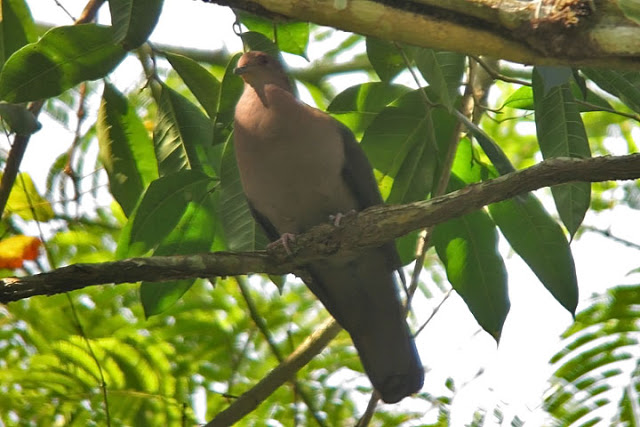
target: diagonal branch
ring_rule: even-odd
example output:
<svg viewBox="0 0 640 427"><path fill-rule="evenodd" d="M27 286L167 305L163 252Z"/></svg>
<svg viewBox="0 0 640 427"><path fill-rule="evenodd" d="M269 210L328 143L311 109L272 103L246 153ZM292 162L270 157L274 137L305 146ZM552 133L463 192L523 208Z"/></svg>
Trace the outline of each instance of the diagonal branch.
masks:
<svg viewBox="0 0 640 427"><path fill-rule="evenodd" d="M333 318L329 318L292 353L280 364L252 388L243 394L231 405L226 409L217 414L215 418L204 427L225 427L233 424L252 411L280 386L285 382L293 377L297 371L310 362L313 357L322 351L328 344L342 329Z"/></svg>
<svg viewBox="0 0 640 427"><path fill-rule="evenodd" d="M640 153L621 156L609 156L586 159L560 158L544 161L535 166L487 181L471 185L460 190L429 200L403 205L383 205L370 208L356 215L346 216L339 228L324 223L297 237L292 259L282 247L276 247L268 254L264 252L237 253L221 252L181 256L137 258L98 264L76 264L36 275L18 278L6 278L0 282L0 302L5 303L37 295L51 295L100 284L145 281L163 281L189 278L236 275L252 273L284 274L298 271L311 260L357 251L364 247L377 246L417 229L428 227L471 212L489 204L497 202L544 187L575 181L631 180L640 178Z"/></svg>

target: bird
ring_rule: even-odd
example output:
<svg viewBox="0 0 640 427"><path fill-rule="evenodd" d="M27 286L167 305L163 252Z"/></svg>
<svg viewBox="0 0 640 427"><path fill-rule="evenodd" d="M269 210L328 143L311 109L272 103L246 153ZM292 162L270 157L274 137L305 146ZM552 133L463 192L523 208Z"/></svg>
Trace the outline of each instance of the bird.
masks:
<svg viewBox="0 0 640 427"><path fill-rule="evenodd" d="M233 143L242 187L253 216L272 243L281 240L285 245L295 236L319 224L348 213L384 203L368 159L351 131L331 116L298 100L288 76L280 60L263 51L248 51L240 57L233 72L244 80L244 89L235 109ZM349 333L368 377L384 402L393 403L419 391L423 386L424 372L414 340L407 324L394 273L402 266L394 242L364 250L353 255L310 262L305 268L308 273L305 283L339 324Z"/></svg>

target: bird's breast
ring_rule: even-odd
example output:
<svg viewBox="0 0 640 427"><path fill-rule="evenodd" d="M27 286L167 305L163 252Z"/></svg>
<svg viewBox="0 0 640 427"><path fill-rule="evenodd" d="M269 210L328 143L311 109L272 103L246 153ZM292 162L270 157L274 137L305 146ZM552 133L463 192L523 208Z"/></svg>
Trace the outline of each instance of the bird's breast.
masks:
<svg viewBox="0 0 640 427"><path fill-rule="evenodd" d="M253 117L251 123L236 121L235 147L241 180L245 194L254 207L273 224L279 233L300 233L315 225L329 220L329 215L347 212L357 207L355 199L345 184L342 174L345 159L342 139L337 127L332 121L303 110L283 117L263 113Z"/></svg>

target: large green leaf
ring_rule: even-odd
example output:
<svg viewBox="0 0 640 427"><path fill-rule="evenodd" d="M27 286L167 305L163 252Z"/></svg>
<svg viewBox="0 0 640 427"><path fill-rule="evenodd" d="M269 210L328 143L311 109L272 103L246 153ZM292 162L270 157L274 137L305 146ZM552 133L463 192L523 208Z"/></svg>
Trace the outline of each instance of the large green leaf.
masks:
<svg viewBox="0 0 640 427"><path fill-rule="evenodd" d="M214 121L214 133L213 144L224 144L231 134L233 127L233 118L236 105L242 93L244 85L242 79L233 72L241 55L236 53L229 61L222 80L217 104L218 106Z"/></svg>
<svg viewBox="0 0 640 427"><path fill-rule="evenodd" d="M280 58L280 50L276 44L268 37L261 33L252 31L244 33L241 35L243 42L250 51L261 51L267 53L272 56L276 58Z"/></svg>
<svg viewBox="0 0 640 427"><path fill-rule="evenodd" d="M174 90L163 84L158 107L158 119L154 132L154 143L159 172L161 176L172 174L185 169L202 170L211 175L216 176L215 163L209 156L209 152L213 139L213 128L212 123L197 106Z"/></svg>
<svg viewBox="0 0 640 427"><path fill-rule="evenodd" d="M306 58L306 51L309 40L309 22L284 22L278 24L276 27L276 38L278 46L281 51L298 55Z"/></svg>
<svg viewBox="0 0 640 427"><path fill-rule="evenodd" d="M352 86L335 96L327 108L328 112L333 114L342 122L348 125L355 135L359 135L365 130L381 110L400 97L410 91L408 87L401 85L390 84L383 82L371 82L358 85Z"/></svg>
<svg viewBox="0 0 640 427"><path fill-rule="evenodd" d="M564 348L554 355L551 361L555 369L552 379L551 393L545 398L544 405L545 410L554 417L559 425L636 425L637 417L638 393L640 389L640 357L637 350L640 339L638 304L640 300L640 285L615 287L603 295L595 297L589 307L577 314L575 322L563 334Z"/></svg>
<svg viewBox="0 0 640 427"><path fill-rule="evenodd" d="M25 0L1 0L0 5L0 70L5 62L13 53L27 44L35 41L37 37L34 22Z"/></svg>
<svg viewBox="0 0 640 427"><path fill-rule="evenodd" d="M220 82L208 71L194 60L182 55L165 52L166 57L174 69L180 76L190 90L198 100L207 113L210 118L214 120L218 107L218 102L220 90Z"/></svg>
<svg viewBox="0 0 640 427"><path fill-rule="evenodd" d="M234 152L233 138L231 135L226 144L222 159L221 172L220 216L227 241L230 250L239 251L251 251L264 249L268 241L266 237L252 216L245 196L243 192Z"/></svg>
<svg viewBox="0 0 640 427"><path fill-rule="evenodd" d="M432 239L438 255L445 267L449 281L465 302L480 325L484 329L498 341L510 306L507 290L507 275L503 260L497 249L497 231L491 218L483 211L477 211L438 225L433 230Z"/></svg>
<svg viewBox="0 0 640 427"><path fill-rule="evenodd" d="M13 54L6 62L0 74L0 99L15 103L53 97L83 81L101 78L107 75L124 58L126 51L114 41L112 28L92 24L56 27L50 30L38 41L25 46Z"/></svg>
<svg viewBox="0 0 640 427"><path fill-rule="evenodd" d="M100 153L100 159L108 174L111 193L121 206L127 217L131 214L137 202L149 183L158 177L158 170L154 155L153 143L146 129L133 108L128 103L127 99L121 94L108 82L105 86L96 124Z"/></svg>
<svg viewBox="0 0 640 427"><path fill-rule="evenodd" d="M589 144L582 120L568 83L550 85L544 81L537 67L533 74L533 89L535 108L536 112L535 117L538 140L541 151L545 159L557 157L572 157L585 158L591 156ZM572 237L579 227L590 204L591 183L578 182L553 186L551 189L559 215Z"/></svg>
<svg viewBox="0 0 640 427"><path fill-rule="evenodd" d="M366 42L367 55L372 66L382 81L390 81L407 67L400 51L392 42L371 37L367 37Z"/></svg>
<svg viewBox="0 0 640 427"><path fill-rule="evenodd" d="M612 70L597 68L586 68L581 70L586 76L597 84L602 89L616 96L630 108L636 112L640 112L640 72L632 70Z"/></svg>
<svg viewBox="0 0 640 427"><path fill-rule="evenodd" d="M214 215L217 209L213 201L214 193L209 191L202 200L195 200L189 203L185 211L176 226L167 237L154 252L154 256L189 254L205 252L211 248L215 235L215 222ZM196 279L184 279L160 283L142 282L140 289L140 296L146 318L163 312L181 298L184 293L192 286Z"/></svg>
<svg viewBox="0 0 640 427"><path fill-rule="evenodd" d="M578 288L574 262L569 244L560 226L546 211L538 199L532 193L515 199L511 199L490 205L489 210L492 217L514 250L519 254L557 301L565 307L573 316L578 302Z"/></svg>
<svg viewBox="0 0 640 427"><path fill-rule="evenodd" d="M640 24L640 5L638 2L631 0L619 0L617 3L618 7L622 10L626 17L632 20L637 24Z"/></svg>
<svg viewBox="0 0 640 427"><path fill-rule="evenodd" d="M193 170L183 170L173 174L164 176L154 181L150 184L122 232L117 250L117 257L122 258L142 255L155 248L166 239L174 230L186 213L191 203L203 204L215 181L201 171Z"/></svg>
<svg viewBox="0 0 640 427"><path fill-rule="evenodd" d="M279 50L301 56L306 58L306 50L309 40L309 24L306 22L286 21L277 23L272 20L256 15L241 11L236 11L236 15L242 23L252 32L256 32L261 34L270 40L276 40ZM261 49L254 49L252 46L252 50L263 50Z"/></svg>
<svg viewBox="0 0 640 427"><path fill-rule="evenodd" d="M573 80L570 84L572 95L573 93L574 98L583 100L591 105L578 104L580 112L609 110L613 109L610 103L599 95L587 88L586 91L586 99L578 86ZM535 110L532 86L522 86L510 95L504 103L504 106L517 109L530 110Z"/></svg>
<svg viewBox="0 0 640 427"><path fill-rule="evenodd" d="M136 48L146 41L158 22L163 3L163 0L109 0L109 4L112 26L114 30L114 39L123 46L124 49L131 50Z"/></svg>
<svg viewBox="0 0 640 427"><path fill-rule="evenodd" d="M458 53L422 48L415 48L413 51L414 60L422 75L437 95L438 96L431 101L443 103L450 111L454 106L454 102L459 95L459 90L465 69L465 56Z"/></svg>
<svg viewBox="0 0 640 427"><path fill-rule="evenodd" d="M375 118L366 130L361 142L362 146L374 168L382 173L383 193L388 195L396 203L406 202L424 199L431 189L432 177L436 156L436 145L434 140L433 127L429 110L424 103L418 89L403 96L392 106L384 108ZM427 179L412 179L411 175L399 174L404 170L405 165L420 176ZM414 163L416 157L423 158L423 162ZM386 190L387 182L391 183L390 190ZM403 182L410 179L410 183ZM407 185L411 186L409 191Z"/></svg>

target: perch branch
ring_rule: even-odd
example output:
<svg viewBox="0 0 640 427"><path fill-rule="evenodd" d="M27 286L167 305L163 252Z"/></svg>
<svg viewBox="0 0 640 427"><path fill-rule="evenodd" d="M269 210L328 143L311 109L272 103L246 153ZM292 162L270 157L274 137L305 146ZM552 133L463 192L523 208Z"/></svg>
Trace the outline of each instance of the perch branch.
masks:
<svg viewBox="0 0 640 427"><path fill-rule="evenodd" d="M294 257L289 256L283 247L274 247L268 254L264 252L237 253L221 252L179 256L162 256L146 258L135 258L99 264L76 264L32 276L0 280L0 302L5 303L37 295L51 295L100 284L145 281L157 282L178 279L236 275L254 273L282 274L299 271L301 267L312 260L355 251L365 247L377 246L417 229L428 227L471 212L489 204L501 201L544 187L576 181L594 182L612 180L630 180L640 178L640 153L621 156L606 156L587 159L559 158L544 161L532 167L483 182L470 185L462 189L430 200L401 205L383 205L370 208L355 215L347 215L339 228L329 224L322 224L297 237L294 247Z"/></svg>

